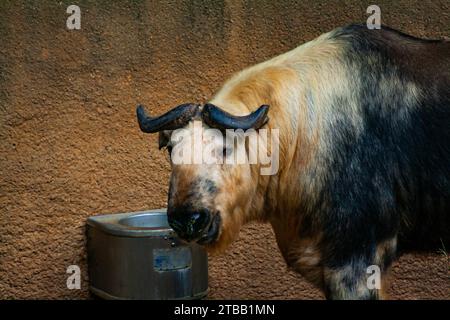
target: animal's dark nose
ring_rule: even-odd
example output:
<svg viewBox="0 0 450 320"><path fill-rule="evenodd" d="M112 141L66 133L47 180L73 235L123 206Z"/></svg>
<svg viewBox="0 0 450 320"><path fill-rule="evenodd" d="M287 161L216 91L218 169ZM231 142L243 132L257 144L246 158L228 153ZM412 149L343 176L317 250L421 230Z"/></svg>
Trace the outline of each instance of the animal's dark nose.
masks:
<svg viewBox="0 0 450 320"><path fill-rule="evenodd" d="M196 210L177 209L175 210L169 210L168 215L168 220L169 224L174 231L183 239L188 241L193 240L201 236L206 227L209 225L210 219L210 212L204 209Z"/></svg>

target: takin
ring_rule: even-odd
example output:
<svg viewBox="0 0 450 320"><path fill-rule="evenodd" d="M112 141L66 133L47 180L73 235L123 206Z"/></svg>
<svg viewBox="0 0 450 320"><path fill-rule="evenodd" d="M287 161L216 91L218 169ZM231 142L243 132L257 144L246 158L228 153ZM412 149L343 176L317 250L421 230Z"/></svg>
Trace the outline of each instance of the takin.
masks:
<svg viewBox="0 0 450 320"><path fill-rule="evenodd" d="M329 32L288 52L239 72L229 79L207 104L186 103L156 117L148 116L141 105L137 109L137 117L141 130L147 133L159 132L159 148L167 147L170 153L190 139L172 139L178 129L191 134L196 123L200 123L202 130L213 129L223 132L229 130L278 130L279 168L275 174L263 175L259 171L261 163L230 164L226 163L173 163L168 196L168 221L181 238L200 243L212 252L221 251L233 241L244 224L251 221L269 222L273 228L277 243L287 264L321 289L328 299L385 299L387 273L394 258L407 250L428 250L449 244L450 178L450 42L443 40L422 40L386 27L379 30L369 30L363 25L349 25ZM377 265L381 274L381 285L375 288L368 286L368 267ZM233 150L225 141L218 141L216 147L225 157L232 156ZM246 142L246 152L252 151Z"/></svg>

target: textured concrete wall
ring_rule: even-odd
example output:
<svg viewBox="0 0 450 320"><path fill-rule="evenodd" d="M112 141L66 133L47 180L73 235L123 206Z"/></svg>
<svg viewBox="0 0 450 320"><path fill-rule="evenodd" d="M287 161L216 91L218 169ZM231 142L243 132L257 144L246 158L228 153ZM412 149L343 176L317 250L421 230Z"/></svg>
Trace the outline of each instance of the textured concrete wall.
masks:
<svg viewBox="0 0 450 320"><path fill-rule="evenodd" d="M0 8L0 298L88 298L84 232L85 219L92 214L131 211L165 206L169 168L166 153L157 151L157 136L143 135L138 129L135 118L135 104L145 103L153 113L163 112L180 103L207 100L229 75L242 68L281 53L338 26L365 20L368 1L250 1L187 1L17 1L1 0ZM322 298L321 294L299 276L287 270L276 247L272 232L268 226L255 224L247 227L225 256L210 259L210 298ZM395 264L390 292L393 298L450 298L448 260L443 254L433 253L424 255L406 255ZM418 36L441 37L450 35L449 1L379 1L375 2L381 7L383 23ZM74 3L80 5L82 12L82 30L67 31L65 24L67 6ZM66 266L79 264L83 271L82 291L66 289Z"/></svg>

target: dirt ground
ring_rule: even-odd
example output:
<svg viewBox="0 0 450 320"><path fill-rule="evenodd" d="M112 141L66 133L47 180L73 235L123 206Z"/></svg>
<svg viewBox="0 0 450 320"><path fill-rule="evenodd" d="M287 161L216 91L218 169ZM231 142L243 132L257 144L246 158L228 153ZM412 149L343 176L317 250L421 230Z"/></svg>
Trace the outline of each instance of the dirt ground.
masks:
<svg viewBox="0 0 450 320"><path fill-rule="evenodd" d="M169 171L166 153L157 150L157 136L140 133L135 118L135 106L141 102L155 115L181 103L206 101L231 74L247 66L284 52L339 26L367 20L368 1L250 1L205 1L195 0L173 1L17 1L1 0L0 8L0 298L45 298L50 299L89 298L84 233L86 217L95 214L134 211L166 206ZM288 271L277 249L271 229L268 225L252 224L244 229L239 239L224 255L210 259L210 298L291 299L322 298L321 294L297 274ZM390 294L393 299L450 299L449 260L443 253L405 255L394 265ZM450 35L450 1L416 1L376 1L382 11L382 23L420 37L442 38ZM83 273L82 290L67 290L66 285L66 267L73 264L79 265ZM74 2L81 7L81 30L66 30L66 8Z"/></svg>

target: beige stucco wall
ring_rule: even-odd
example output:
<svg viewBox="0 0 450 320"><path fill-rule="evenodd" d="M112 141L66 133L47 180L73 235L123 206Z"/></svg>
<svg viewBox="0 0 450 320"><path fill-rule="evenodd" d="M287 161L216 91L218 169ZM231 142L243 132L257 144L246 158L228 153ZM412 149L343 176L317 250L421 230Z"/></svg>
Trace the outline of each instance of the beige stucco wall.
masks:
<svg viewBox="0 0 450 320"><path fill-rule="evenodd" d="M132 211L165 206L169 168L166 153L157 151L157 137L140 133L135 120L135 105L141 102L156 114L183 102L207 100L228 76L244 67L279 54L338 26L365 20L368 1L199 1L20 1L1 0L0 8L0 298L88 298L84 230L85 218L93 214ZM223 256L210 259L210 298L322 298L321 294L299 276L287 270L277 249L270 226L255 224L244 229L239 239ZM406 255L395 264L390 292L394 299L450 298L448 260L442 253ZM375 2L381 7L383 23L418 36L441 37L450 35L450 3L446 1L380 1ZM69 32L65 26L66 9L69 4L79 4L82 10L82 30ZM82 290L66 289L66 266L79 264L83 271Z"/></svg>

